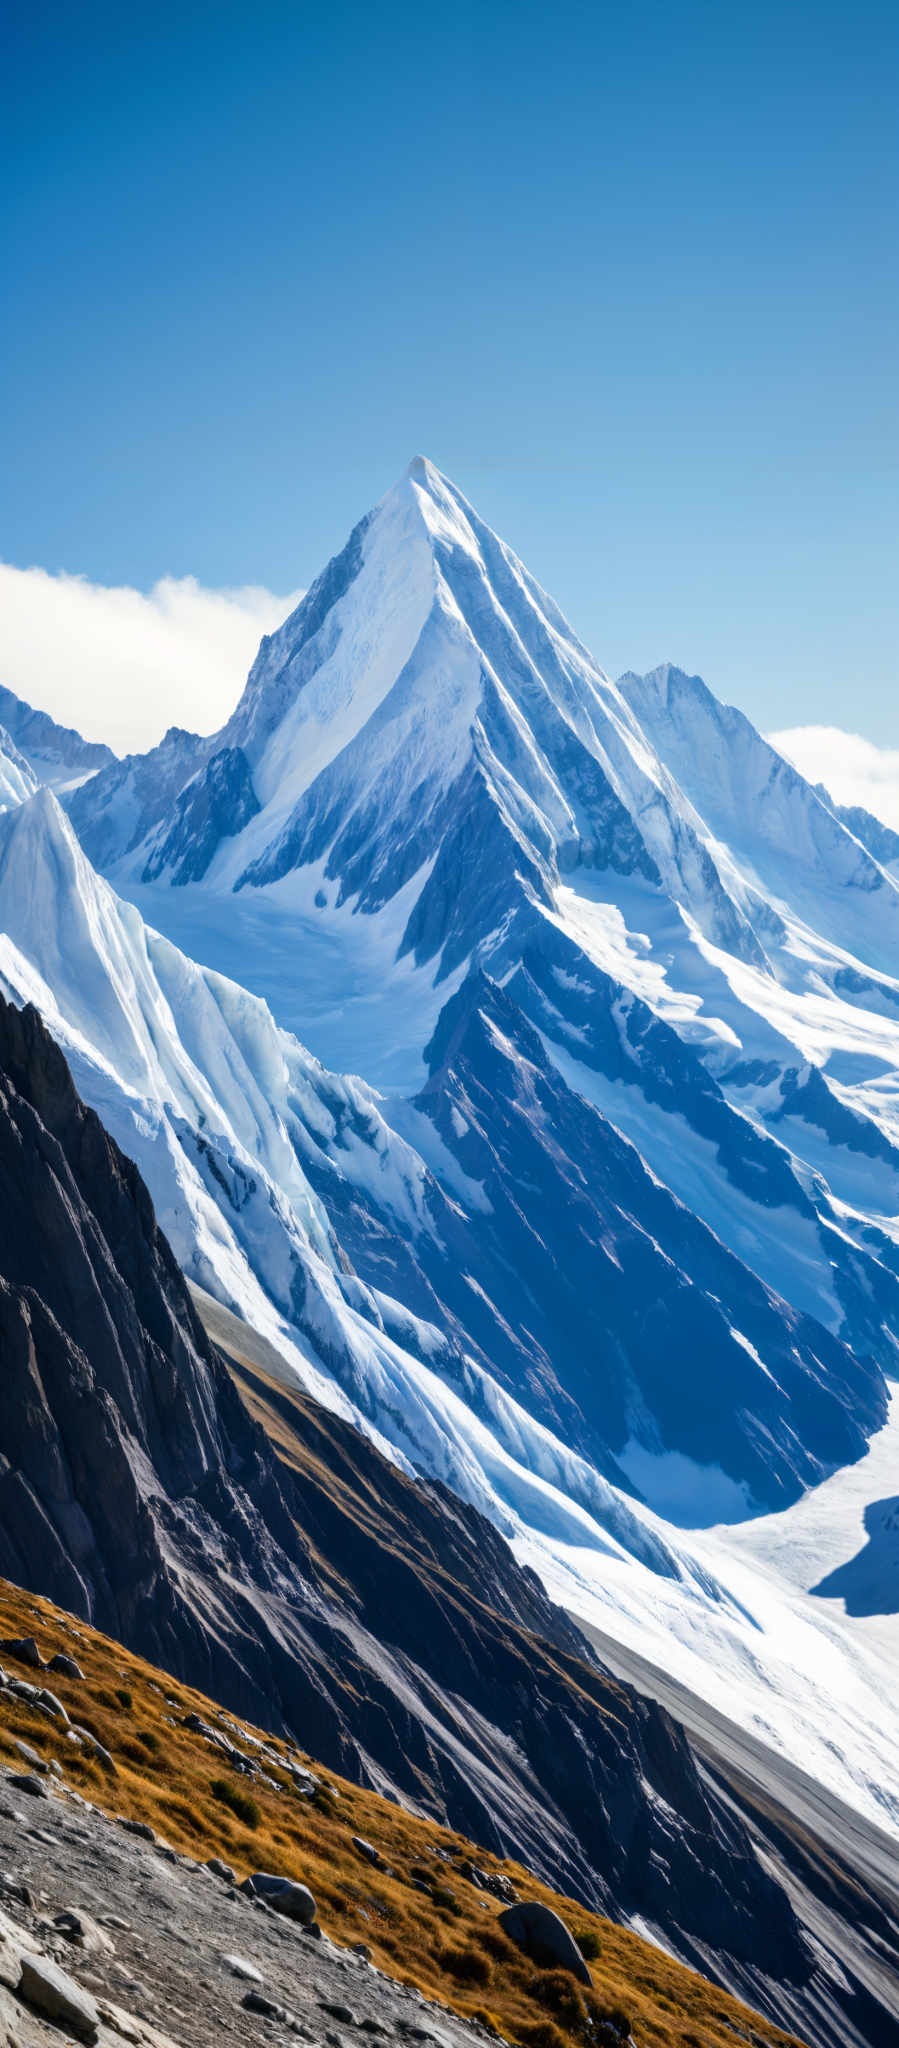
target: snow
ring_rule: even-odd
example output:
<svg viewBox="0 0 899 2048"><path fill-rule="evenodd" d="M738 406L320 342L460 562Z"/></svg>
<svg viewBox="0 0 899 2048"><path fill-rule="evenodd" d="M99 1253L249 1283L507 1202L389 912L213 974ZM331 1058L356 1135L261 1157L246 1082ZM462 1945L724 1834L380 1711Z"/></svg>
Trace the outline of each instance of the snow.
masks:
<svg viewBox="0 0 899 2048"><path fill-rule="evenodd" d="M886 1831L899 1836L897 1776L896 1677L899 1666L899 1603L895 1568L883 1586L883 1613L867 1618L846 1615L842 1601L822 1599L812 1591L826 1571L853 1558L865 1542L864 1510L895 1488L899 1461L899 1400L893 1399L888 1423L874 1436L866 1457L809 1492L801 1503L777 1515L678 1537L720 1593L710 1600L703 1588L640 1572L632 1563L523 1533L513 1545L520 1560L536 1569L553 1598L662 1669L816 1778Z"/></svg>
<svg viewBox="0 0 899 2048"><path fill-rule="evenodd" d="M784 1203L767 1208L733 1183L722 1163L716 1143L695 1130L684 1111L664 1109L649 1100L638 1085L606 1078L547 1034L542 1034L544 1045L570 1087L597 1107L652 1167L662 1181L778 1294L836 1331L843 1315L834 1287L831 1258L823 1250L815 1221Z"/></svg>
<svg viewBox="0 0 899 2048"><path fill-rule="evenodd" d="M735 1481L716 1464L701 1465L681 1452L670 1450L653 1451L632 1437L618 1455L618 1462L627 1477L651 1505L657 1514L677 1526L695 1527L698 1507L702 1522L741 1521L755 1509L746 1487ZM738 1342L761 1364L751 1345L735 1331L731 1331Z"/></svg>
<svg viewBox="0 0 899 2048"><path fill-rule="evenodd" d="M37 789L38 779L30 764L16 746L8 733L0 725L0 812L21 803Z"/></svg>

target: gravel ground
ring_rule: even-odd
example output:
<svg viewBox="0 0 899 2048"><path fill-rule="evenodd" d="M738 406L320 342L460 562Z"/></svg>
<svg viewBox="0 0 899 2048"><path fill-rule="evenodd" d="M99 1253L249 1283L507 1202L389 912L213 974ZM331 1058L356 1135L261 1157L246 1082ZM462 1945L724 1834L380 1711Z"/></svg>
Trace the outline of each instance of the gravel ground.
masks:
<svg viewBox="0 0 899 2048"><path fill-rule="evenodd" d="M46 1798L25 1794L9 1775L0 1778L0 1904L8 1933L62 1966L95 2000L101 2014L100 2041L150 2044L160 2033L186 2048L253 2042L295 2044L298 2038L322 2048L350 2048L355 2036L381 2036L412 2048L480 2048L495 2038L429 2004L418 1992L383 1976L361 1955L337 1947L243 1896L225 1881L161 1844L146 1842L50 1781ZM18 2048L76 2038L64 2027L36 2023L9 1988L9 1970L0 1972L0 2043ZM99 1932L80 1944L67 1938L51 1923L67 1910L90 1918ZM280 2013L249 2009L243 2002L248 1994L273 2003Z"/></svg>

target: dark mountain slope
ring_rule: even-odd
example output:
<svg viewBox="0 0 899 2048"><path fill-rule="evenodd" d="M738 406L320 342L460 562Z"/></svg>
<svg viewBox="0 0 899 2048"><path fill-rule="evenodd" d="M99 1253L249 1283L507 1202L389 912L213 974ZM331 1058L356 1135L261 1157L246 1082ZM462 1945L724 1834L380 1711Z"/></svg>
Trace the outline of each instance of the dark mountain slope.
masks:
<svg viewBox="0 0 899 2048"><path fill-rule="evenodd" d="M887 1411L883 1382L876 1362L782 1299L653 1174L612 1122L569 1086L544 1043L555 1018L551 998L558 960L552 933L543 946L531 945L505 987L475 968L444 1007L428 1050L431 1077L414 1105L437 1130L442 1157L456 1163L461 1184L480 1193L478 1206L454 1199L451 1186L428 1180L428 1229L404 1237L378 1198L377 1181L362 1187L341 1172L342 1145L306 1147L304 1164L361 1279L446 1332L466 1359L473 1356L535 1415L621 1487L630 1440L689 1456L699 1468L718 1465L731 1483L730 1508L781 1507L833 1466L857 1459ZM665 1102L681 1102L702 1071L688 1049L647 1011L622 1017L621 995L597 977L580 997L594 1037L583 1027L578 1048L626 1076L639 1068ZM702 1111L723 1181L728 1165L781 1222L803 1197L783 1150L736 1115L705 1076ZM881 1273L881 1299L899 1306L895 1277ZM734 1154L736 1122L744 1127L743 1155ZM396 1323L397 1339L414 1349L414 1335ZM478 1393L461 1377L458 1390L471 1402ZM811 1235L815 1214L808 1202L803 1220ZM561 972L574 967L561 941ZM689 1361L689 1370L671 1371L671 1359Z"/></svg>
<svg viewBox="0 0 899 2048"><path fill-rule="evenodd" d="M350 1777L405 1798L616 1914L641 1912L687 1957L719 1956L722 1979L773 1998L767 1975L804 1985L815 1973L784 1895L761 1870L740 1827L702 1790L686 1740L665 1714L608 1678L476 1514L431 1488L424 1493L326 1418L314 1425L319 1485L276 1462L199 1323L139 1176L76 1094L65 1062L35 1011L0 1005L0 1212L3 1216L0 1339L4 1381L0 1442L0 1572L55 1599L242 1713L294 1733L305 1748ZM365 1528L338 1504L361 1485L370 1505L382 1495L394 1520Z"/></svg>

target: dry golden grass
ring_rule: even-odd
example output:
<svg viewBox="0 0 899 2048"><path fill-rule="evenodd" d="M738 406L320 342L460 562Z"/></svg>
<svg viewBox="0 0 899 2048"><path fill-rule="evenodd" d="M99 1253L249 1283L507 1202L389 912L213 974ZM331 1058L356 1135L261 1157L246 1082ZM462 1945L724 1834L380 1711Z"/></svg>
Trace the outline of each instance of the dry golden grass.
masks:
<svg viewBox="0 0 899 2048"><path fill-rule="evenodd" d="M191 1710L233 1735L234 1716L43 1601L0 1581L0 1635L35 1636L46 1658L60 1649L74 1656L86 1675L83 1683L52 1673L47 1681L74 1721L88 1728L116 1760L116 1776L66 1739L64 1726L0 1691L0 1759L24 1770L14 1738L62 1765L67 1781L103 1810L149 1823L166 1842L196 1858L223 1857L241 1878L255 1867L277 1871L308 1882L315 1895L323 1928L338 1943L366 1942L378 1967L461 2014L476 2017L522 2048L583 2048L588 2019L626 2012L639 2048L797 2047L795 2036L788 2036L640 1938L553 1893L512 1861L501 1862L458 1837L334 1776L270 1736L265 1739L280 1756L309 1764L325 1782L313 1801L298 1795L285 1773L282 1790L273 1791L234 1772L219 1751L179 1723ZM497 1924L499 1904L465 1880L456 1866L464 1859L510 1878L519 1894L554 1906L590 1948L594 1994L583 1994L566 1972L536 1970L505 1938ZM393 1874L368 1865L351 1844L354 1833L373 1843ZM8 1670L29 1679L36 1675L4 1656Z"/></svg>

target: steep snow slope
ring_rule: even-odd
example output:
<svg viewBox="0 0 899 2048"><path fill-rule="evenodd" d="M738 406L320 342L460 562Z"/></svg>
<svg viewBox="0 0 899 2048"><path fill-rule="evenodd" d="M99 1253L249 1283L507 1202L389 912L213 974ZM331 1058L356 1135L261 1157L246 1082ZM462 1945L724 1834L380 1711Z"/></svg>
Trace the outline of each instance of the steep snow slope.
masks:
<svg viewBox="0 0 899 2048"><path fill-rule="evenodd" d="M666 1448L651 1405L675 1434L689 1415L700 1324L709 1350L701 1419L727 1385L716 1435L726 1460L755 1453L748 1482L790 1490L813 1473L815 1456L855 1457L883 1409L877 1374L767 1292L659 1187L621 1140L567 1091L513 998L491 982L468 981L437 1034L429 1089L403 1113L409 1136L393 1132L365 1084L333 1077L274 1023L262 1002L178 953L92 872L53 796L42 791L0 823L0 984L17 1000L34 1000L69 1057L79 1087L147 1178L163 1224L189 1273L273 1339L312 1392L368 1430L394 1457L438 1475L482 1509L569 1601L612 1601L626 1632L641 1611L711 1667L727 1670L746 1716L766 1719L776 1740L873 1814L888 1797L895 1728L889 1685L876 1659L861 1672L843 1640L819 1648L833 1663L834 1712L822 1732L802 1709L803 1677L783 1645L790 1631L782 1599L756 1603L724 1552L722 1575L711 1569L699 1536L676 1532L600 1472L591 1455L620 1440L626 1412L651 1467L655 1442L669 1489L672 1465L707 1492L711 1512L745 1508L740 1477ZM595 1372L566 1385L538 1351L559 1304L566 1257L574 1290L596 1290L585 1327L595 1352ZM517 1376L513 1323L525 1279L524 1318L538 1316L531 1356ZM683 1376L681 1404L644 1375L661 1361ZM480 1356L506 1323L506 1352L493 1375ZM583 1449L567 1443L551 1421L585 1430ZM804 1414L803 1443L790 1437L792 1407ZM731 1406L758 1420L735 1432ZM644 1364L637 1307L648 1313Z"/></svg>
<svg viewBox="0 0 899 2048"><path fill-rule="evenodd" d="M34 792L39 784L32 768L4 728L0 725L0 811L21 803Z"/></svg>

